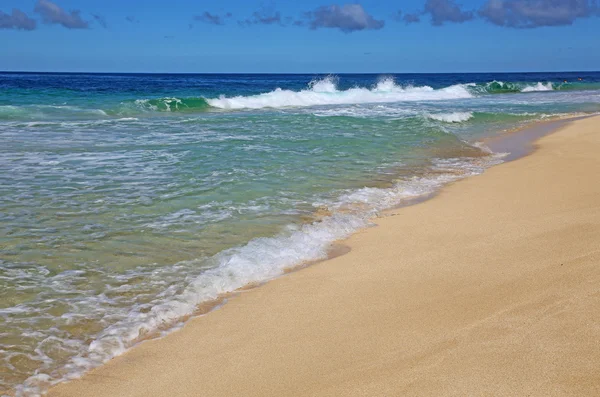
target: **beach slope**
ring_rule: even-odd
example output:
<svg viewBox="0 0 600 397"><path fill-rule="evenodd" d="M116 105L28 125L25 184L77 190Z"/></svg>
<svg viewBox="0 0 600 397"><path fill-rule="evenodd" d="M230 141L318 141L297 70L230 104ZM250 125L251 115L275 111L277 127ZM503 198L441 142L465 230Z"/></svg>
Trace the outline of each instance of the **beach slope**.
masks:
<svg viewBox="0 0 600 397"><path fill-rule="evenodd" d="M49 396L442 396L523 396L600 395L600 174L600 117L578 120L539 141L537 150L529 156L492 168L482 175L451 184L430 201L392 211L376 220L377 227L364 230L345 242L351 252L315 265L244 292L211 314L191 320L183 329L159 340L148 341L78 380L53 387Z"/></svg>

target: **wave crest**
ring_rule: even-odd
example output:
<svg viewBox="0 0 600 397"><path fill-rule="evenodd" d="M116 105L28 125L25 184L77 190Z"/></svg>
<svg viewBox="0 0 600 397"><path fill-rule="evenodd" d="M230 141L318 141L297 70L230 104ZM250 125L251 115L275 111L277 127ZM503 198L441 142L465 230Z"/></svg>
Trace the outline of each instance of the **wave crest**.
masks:
<svg viewBox="0 0 600 397"><path fill-rule="evenodd" d="M495 80L487 83L473 83L467 84L469 91L475 94L492 94L515 93L525 92L544 91L551 91L562 88L562 86L556 86L551 82L542 83L542 82L533 83L517 82L504 82Z"/></svg>
<svg viewBox="0 0 600 397"><path fill-rule="evenodd" d="M390 78L381 80L372 88L355 87L345 90L339 90L337 86L337 78L329 76L320 80L315 80L308 84L308 88L300 91L295 91L278 88L270 92L256 95L228 97L224 96L213 99L207 99L207 103L212 107L224 109L250 109L296 107L302 107L324 105L333 105L417 101L448 100L452 99L469 98L473 96L463 85L455 85L436 90L428 86L415 87L411 86L402 87L398 85Z"/></svg>
<svg viewBox="0 0 600 397"><path fill-rule="evenodd" d="M166 98L148 99L139 99L134 102L137 107L145 111L164 112L182 112L189 111L187 112L199 111L207 109L210 106L204 98L184 98L182 99L174 97L164 97Z"/></svg>
<svg viewBox="0 0 600 397"><path fill-rule="evenodd" d="M532 86L527 86L522 89L521 92L526 92L545 91L550 91L554 90L553 84L549 82L545 84L538 82L538 83Z"/></svg>
<svg viewBox="0 0 600 397"><path fill-rule="evenodd" d="M472 112L454 112L451 113L427 114L427 117L434 120L449 123L459 123L467 121L474 117Z"/></svg>

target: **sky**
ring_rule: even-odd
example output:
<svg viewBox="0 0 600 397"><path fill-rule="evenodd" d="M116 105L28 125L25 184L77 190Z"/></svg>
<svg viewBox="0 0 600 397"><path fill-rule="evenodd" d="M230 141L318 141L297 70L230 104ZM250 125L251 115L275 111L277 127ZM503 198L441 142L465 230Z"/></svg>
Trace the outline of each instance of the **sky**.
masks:
<svg viewBox="0 0 600 397"><path fill-rule="evenodd" d="M0 71L139 72L184 73L360 73L566 71L600 70L600 3L596 0L386 0L337 3L326 0L283 1L223 0L219 1L185 0L170 1L160 0L0 0Z"/></svg>

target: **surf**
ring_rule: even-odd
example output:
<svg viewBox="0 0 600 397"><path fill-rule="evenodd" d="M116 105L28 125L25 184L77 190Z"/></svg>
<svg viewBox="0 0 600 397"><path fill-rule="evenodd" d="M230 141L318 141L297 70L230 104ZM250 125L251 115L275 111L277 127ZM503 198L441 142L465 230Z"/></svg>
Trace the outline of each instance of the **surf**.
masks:
<svg viewBox="0 0 600 397"><path fill-rule="evenodd" d="M311 81L306 89L298 91L279 88L269 92L255 95L229 97L222 95L217 98L207 99L207 103L214 108L233 110L238 109L251 109L317 106L397 102L410 101L429 101L471 98L473 95L462 85L453 85L445 88L437 89L427 86L398 85L392 78L386 78L381 80L371 88L361 87L355 87L345 90L338 90L336 78L329 76L323 79Z"/></svg>

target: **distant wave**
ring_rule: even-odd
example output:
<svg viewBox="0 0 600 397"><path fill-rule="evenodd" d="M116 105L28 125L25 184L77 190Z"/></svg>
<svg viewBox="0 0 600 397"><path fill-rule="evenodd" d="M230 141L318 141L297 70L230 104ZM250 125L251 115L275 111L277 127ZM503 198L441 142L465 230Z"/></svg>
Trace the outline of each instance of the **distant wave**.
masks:
<svg viewBox="0 0 600 397"><path fill-rule="evenodd" d="M448 100L452 99L469 98L473 96L464 85L455 85L436 90L428 86L417 87L413 86L402 87L398 85L390 78L383 79L372 88L356 87L345 90L338 90L335 78L330 76L323 79L311 82L305 90L295 91L278 88L270 92L256 95L229 97L223 96L213 99L206 99L209 105L216 108L227 109L253 109L268 108L301 107L323 105L331 105L417 101Z"/></svg>
<svg viewBox="0 0 600 397"><path fill-rule="evenodd" d="M75 106L57 105L37 105L33 104L20 106L14 105L0 105L0 120L22 120L39 119L58 118L63 116L76 117L106 117L108 113L101 109L97 109L83 108Z"/></svg>
<svg viewBox="0 0 600 397"><path fill-rule="evenodd" d="M524 82L509 82L495 81L484 83L457 84L442 88L435 89L429 86L398 85L392 78L383 78L371 88L363 87L355 87L345 90L339 90L336 76L328 76L324 78L311 81L305 89L297 91L279 88L269 92L244 96L230 96L222 95L217 98L198 97L194 98L180 98L170 97L151 99L138 99L133 104L137 110L153 112L198 112L212 109L233 110L296 107L305 107L331 105L353 105L375 103L384 103L465 99L488 94L522 93L540 91L569 90L589 88L580 83ZM600 88L595 85L589 86L595 89ZM126 104L131 109L132 104Z"/></svg>
<svg viewBox="0 0 600 397"><path fill-rule="evenodd" d="M551 82L542 83L542 82L533 83L492 81L487 83L473 83L467 84L469 91L475 94L492 94L515 93L525 92L544 91L551 91L557 89L569 88L566 83L555 85Z"/></svg>
<svg viewBox="0 0 600 397"><path fill-rule="evenodd" d="M392 78L383 78L371 88L363 87L355 87L345 90L339 90L336 76L328 76L310 82L305 89L297 91L279 88L269 92L244 96L230 96L222 95L216 98L211 98L202 96L181 98L171 97L140 99L122 103L120 108L106 111L111 115L134 115L140 112L186 112L191 113L215 110L230 110L303 107L334 105L355 105L375 103L385 103L463 99L492 94L523 93L541 91L595 89L600 89L600 84L576 82L571 83L535 82L511 82L493 81L485 83L477 83L457 84L435 89L429 86L398 85Z"/></svg>

